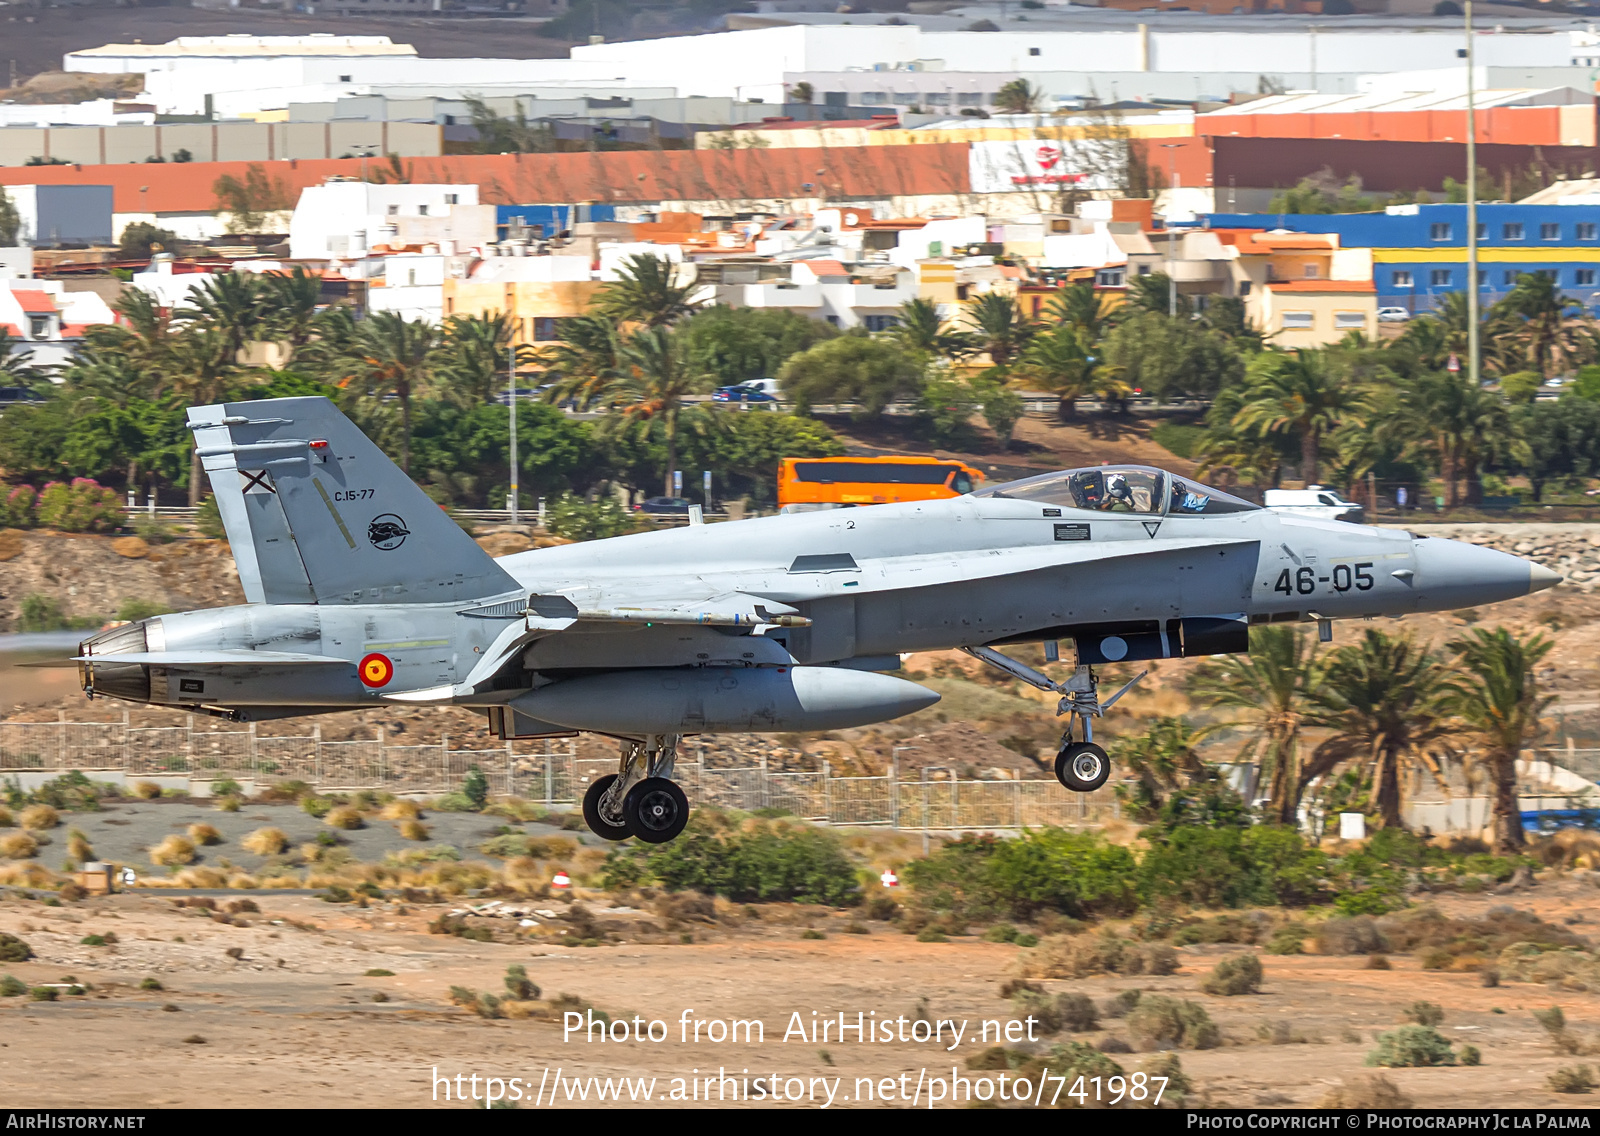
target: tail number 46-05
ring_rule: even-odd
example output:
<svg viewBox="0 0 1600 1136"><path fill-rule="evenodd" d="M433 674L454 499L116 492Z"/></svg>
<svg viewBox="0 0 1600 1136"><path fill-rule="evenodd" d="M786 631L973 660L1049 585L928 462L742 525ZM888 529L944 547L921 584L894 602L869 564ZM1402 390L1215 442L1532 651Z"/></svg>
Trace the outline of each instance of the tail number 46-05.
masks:
<svg viewBox="0 0 1600 1136"><path fill-rule="evenodd" d="M1319 584L1331 584L1334 591L1342 593L1354 588L1363 592L1374 587L1374 579L1370 571L1373 566L1371 562L1333 565L1330 575L1317 576L1317 569L1310 566L1301 566L1292 573L1290 569L1283 569L1273 587L1273 591L1287 595L1315 593Z"/></svg>

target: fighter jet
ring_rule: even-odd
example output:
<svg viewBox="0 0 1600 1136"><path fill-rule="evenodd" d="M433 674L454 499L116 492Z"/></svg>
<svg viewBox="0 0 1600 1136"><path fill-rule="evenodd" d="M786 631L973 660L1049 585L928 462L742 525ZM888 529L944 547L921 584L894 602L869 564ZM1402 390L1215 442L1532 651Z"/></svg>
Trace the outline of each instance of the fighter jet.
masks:
<svg viewBox="0 0 1600 1136"><path fill-rule="evenodd" d="M1482 606L1553 586L1561 577L1524 559L1476 546L1399 531L1278 514L1189 478L1142 466L1104 466L1043 474L954 498L705 524L491 557L325 398L290 398L192 407L188 417L238 568L246 605L160 616L115 627L84 641L76 658L85 692L253 722L391 704L478 706L500 739L542 738L592 731L620 741L619 771L591 784L582 806L587 825L603 838L666 842L683 830L690 806L671 774L680 739L705 732L837 730L891 720L936 703L937 693L893 674L908 652L960 649L1060 698L1067 725L1054 767L1063 787L1085 793L1104 784L1112 766L1092 724L1128 687L1101 703L1096 666L1247 651L1252 624L1315 622L1326 639L1334 620ZM1048 660L1069 640L1075 669L1061 682L1004 654L1005 644L1043 643Z"/></svg>

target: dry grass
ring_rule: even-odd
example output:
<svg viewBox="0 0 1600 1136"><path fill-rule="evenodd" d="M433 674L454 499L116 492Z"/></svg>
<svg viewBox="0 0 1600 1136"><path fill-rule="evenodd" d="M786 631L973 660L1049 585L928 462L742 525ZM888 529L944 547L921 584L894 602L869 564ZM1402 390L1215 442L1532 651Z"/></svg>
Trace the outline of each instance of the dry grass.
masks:
<svg viewBox="0 0 1600 1136"><path fill-rule="evenodd" d="M1332 1089L1321 1099L1319 1107L1327 1109L1357 1109L1364 1108L1387 1109L1406 1109L1414 1107L1413 1101L1389 1078L1382 1074L1373 1074L1354 1078Z"/></svg>
<svg viewBox="0 0 1600 1136"><path fill-rule="evenodd" d="M430 837L430 829L419 820L414 818L409 818L401 821L398 827L399 833L404 839L416 841L427 841Z"/></svg>
<svg viewBox="0 0 1600 1136"><path fill-rule="evenodd" d="M150 851L149 857L152 863L158 866L167 866L186 865L192 863L196 856L196 845L187 838L173 834L166 837Z"/></svg>
<svg viewBox="0 0 1600 1136"><path fill-rule="evenodd" d="M0 828L11 827L14 823L13 815L9 809L4 806L0 806Z"/></svg>
<svg viewBox="0 0 1600 1136"><path fill-rule="evenodd" d="M25 860L33 858L37 853L39 845L33 837L25 832L16 832L0 837L0 854L11 860Z"/></svg>
<svg viewBox="0 0 1600 1136"><path fill-rule="evenodd" d="M93 848L85 834L76 828L69 829L67 848L68 856L81 864L95 859Z"/></svg>
<svg viewBox="0 0 1600 1136"><path fill-rule="evenodd" d="M22 809L18 819L22 828L27 830L42 831L57 827L60 823L60 813L53 807L46 804L35 804Z"/></svg>
<svg viewBox="0 0 1600 1136"><path fill-rule="evenodd" d="M396 799L385 806L380 815L382 819L394 821L417 820L423 816L421 808L417 802L404 799Z"/></svg>
<svg viewBox="0 0 1600 1136"><path fill-rule="evenodd" d="M1547 866L1553 867L1591 869L1600 868L1600 833L1574 828L1562 829L1549 839L1534 842L1529 851Z"/></svg>
<svg viewBox="0 0 1600 1136"><path fill-rule="evenodd" d="M1027 978L1081 978L1103 973L1130 975L1166 975L1174 973L1179 966L1176 951L1165 943L1136 943L1107 934L1097 936L1081 935L1046 936L1036 949L1029 950L1022 959L1021 972Z"/></svg>
<svg viewBox="0 0 1600 1136"><path fill-rule="evenodd" d="M207 846L223 843L223 838L220 832L210 824L202 823L194 823L187 828L189 837L196 845Z"/></svg>
<svg viewBox="0 0 1600 1136"><path fill-rule="evenodd" d="M241 842L241 846L250 853L261 856L272 856L281 854L288 846L289 838L281 829L274 827L262 827L246 835Z"/></svg>
<svg viewBox="0 0 1600 1136"><path fill-rule="evenodd" d="M156 799L161 796L161 786L154 782L143 780L135 783L132 788L133 793L136 797L147 800Z"/></svg>
<svg viewBox="0 0 1600 1136"><path fill-rule="evenodd" d="M352 806L346 805L340 805L329 810L324 818L325 823L337 829L346 830L354 830L363 828L365 823L359 810Z"/></svg>

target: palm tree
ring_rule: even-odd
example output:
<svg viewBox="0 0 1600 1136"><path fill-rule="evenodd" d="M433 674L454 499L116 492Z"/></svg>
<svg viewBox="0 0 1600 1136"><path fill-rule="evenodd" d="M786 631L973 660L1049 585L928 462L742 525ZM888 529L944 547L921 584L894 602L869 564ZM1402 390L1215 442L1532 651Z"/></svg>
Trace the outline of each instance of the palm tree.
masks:
<svg viewBox="0 0 1600 1136"><path fill-rule="evenodd" d="M318 311L321 300L322 277L308 272L302 265L294 265L290 271L267 274L260 278L261 301L263 313L264 333L271 339L287 343L292 355L308 344L318 332Z"/></svg>
<svg viewBox="0 0 1600 1136"><path fill-rule="evenodd" d="M166 357L161 361L156 382L157 393L170 405L181 407L212 404L226 400L241 378L236 362L238 350L232 338L223 330L202 324L187 326L168 341ZM188 493L189 507L198 507L201 497L203 469L197 443L191 453Z"/></svg>
<svg viewBox="0 0 1600 1136"><path fill-rule="evenodd" d="M1014 297L995 292L987 292L968 303L964 315L965 322L973 329L977 350L988 355L994 367L1005 369L1026 344L1036 330L1036 326L1023 312Z"/></svg>
<svg viewBox="0 0 1600 1136"><path fill-rule="evenodd" d="M1147 822L1155 819L1167 796L1173 791L1209 779L1210 771L1198 755L1196 748L1202 736L1182 717L1160 717L1142 735L1122 736L1117 739L1112 756L1118 766L1137 778L1137 784L1131 787L1119 786L1116 791L1119 800L1136 819Z"/></svg>
<svg viewBox="0 0 1600 1136"><path fill-rule="evenodd" d="M189 294L189 306L178 309L174 317L179 323L193 321L221 334L230 349L229 359L237 362L245 346L255 338L265 319L265 291L258 276L230 272L216 275Z"/></svg>
<svg viewBox="0 0 1600 1136"><path fill-rule="evenodd" d="M1076 399L1086 394L1098 394L1107 399L1126 397L1129 388L1121 380L1122 368L1104 363L1085 329L1070 323L1061 323L1031 338L1012 369L1014 377L1058 396L1058 416L1064 421L1072 418Z"/></svg>
<svg viewBox="0 0 1600 1136"><path fill-rule="evenodd" d="M560 321L557 328L557 341L537 349L533 354L534 361L546 369L546 378L552 381L543 396L547 402L558 403L572 400L585 410L599 399L620 374L622 342L613 321L598 315L585 315Z"/></svg>
<svg viewBox="0 0 1600 1136"><path fill-rule="evenodd" d="M994 104L996 109L1004 113L1017 114L1028 114L1037 113L1042 103L1043 93L1026 79L1019 78L1006 82L997 92Z"/></svg>
<svg viewBox="0 0 1600 1136"><path fill-rule="evenodd" d="M659 423L666 449L665 494L673 494L673 474L677 467L677 440L684 398L709 389L713 377L692 365L684 343L666 328L648 328L635 333L623 343L620 355L621 370L616 379L608 385L603 397L608 404L620 408L623 422L652 421Z"/></svg>
<svg viewBox="0 0 1600 1136"><path fill-rule="evenodd" d="M1389 412L1375 423L1378 429L1399 439L1411 453L1429 456L1439 467L1448 509L1463 503L1462 482L1466 483L1464 499L1473 504L1482 497L1478 469L1484 460L1502 450L1513 456L1526 450L1511 428L1508 408L1500 395L1475 384L1465 372L1436 371L1423 374L1401 389Z"/></svg>
<svg viewBox="0 0 1600 1136"><path fill-rule="evenodd" d="M1045 308L1046 321L1071 326L1085 333L1087 343L1096 343L1109 329L1117 305L1108 294L1097 291L1090 281L1079 281L1057 291Z"/></svg>
<svg viewBox="0 0 1600 1136"><path fill-rule="evenodd" d="M0 379L9 385L26 386L44 376L31 362L34 353L24 346L27 341L14 337L7 325L0 325Z"/></svg>
<svg viewBox="0 0 1600 1136"><path fill-rule="evenodd" d="M429 388L432 383L432 366L439 341L438 330L423 320L409 321L395 312L377 312L358 324L347 351L348 382L354 382L367 394L381 396L393 393L401 408L401 469L410 472L411 400L414 395Z"/></svg>
<svg viewBox="0 0 1600 1136"><path fill-rule="evenodd" d="M1299 438L1301 454L1301 477L1307 484L1316 483L1324 438L1350 418L1360 418L1368 406L1364 390L1348 380L1334 353L1328 349L1303 349L1293 354L1271 352L1260 355L1249 365L1245 401L1235 417L1235 426L1271 434L1287 434Z"/></svg>
<svg viewBox="0 0 1600 1136"><path fill-rule="evenodd" d="M497 312L489 315L453 315L445 320L435 370L441 386L452 398L466 405L480 405L491 400L495 392L509 382L508 375L502 373L502 368L507 368L512 349L513 323L504 315Z"/></svg>
<svg viewBox="0 0 1600 1136"><path fill-rule="evenodd" d="M641 324L648 328L665 327L695 311L704 302L693 298L699 287L696 283L678 283L679 269L671 262L651 254L636 254L627 258L620 270L618 279L608 284L596 294L594 302L595 311L620 323Z"/></svg>
<svg viewBox="0 0 1600 1136"><path fill-rule="evenodd" d="M1504 855L1514 854L1525 845L1518 798L1516 763L1524 746L1538 735L1542 711L1555 699L1540 694L1535 670L1554 645L1542 633L1521 640L1502 627L1493 630L1475 629L1447 644L1458 656L1458 664L1470 677L1453 683L1447 704L1466 727L1479 749L1478 762L1486 767L1492 783L1492 807L1495 852Z"/></svg>
<svg viewBox="0 0 1600 1136"><path fill-rule="evenodd" d="M1323 666L1302 632L1281 625L1252 628L1249 654L1224 657L1197 672L1190 694L1239 713L1236 718L1207 727L1205 734L1232 727L1248 730L1251 734L1240 755L1253 757L1269 779L1267 815L1273 823L1293 825L1297 819L1301 779L1300 736L1323 684Z"/></svg>
<svg viewBox="0 0 1600 1136"><path fill-rule="evenodd" d="M933 357L957 357L968 353L972 348L972 337L964 332L943 330L944 319L934 301L919 297L902 302L897 311L897 323L888 333L907 350Z"/></svg>
<svg viewBox="0 0 1600 1136"><path fill-rule="evenodd" d="M1523 345L1525 364L1547 376L1564 370L1574 349L1574 338L1565 325L1572 308L1581 308L1580 302L1561 293L1552 275L1542 272L1520 274L1514 286L1492 309L1492 315L1506 321L1512 337Z"/></svg>
<svg viewBox="0 0 1600 1136"><path fill-rule="evenodd" d="M1337 649L1329 658L1323 683L1314 700L1313 724L1332 731L1332 735L1317 746L1301 771L1299 791L1302 795L1317 778L1352 760L1374 765L1370 804L1379 814L1382 827L1403 827L1401 767L1421 763L1438 778L1442 771L1425 749L1450 733L1448 706L1449 677L1440 660L1408 634L1393 636L1369 628L1358 644Z"/></svg>

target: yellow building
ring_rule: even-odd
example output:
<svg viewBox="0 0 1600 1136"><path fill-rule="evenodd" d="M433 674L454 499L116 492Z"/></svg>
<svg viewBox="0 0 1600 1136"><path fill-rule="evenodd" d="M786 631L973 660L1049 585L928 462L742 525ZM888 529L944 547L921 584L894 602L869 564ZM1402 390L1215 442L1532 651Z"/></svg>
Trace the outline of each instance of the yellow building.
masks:
<svg viewBox="0 0 1600 1136"><path fill-rule="evenodd" d="M507 314L513 321L516 345L534 347L556 341L560 321L585 314L602 282L590 279L590 263L587 257L497 257L486 260L466 279L445 279L443 286L443 316Z"/></svg>

